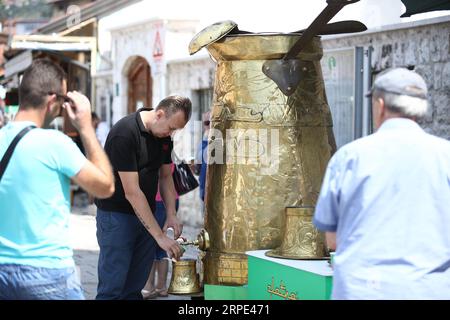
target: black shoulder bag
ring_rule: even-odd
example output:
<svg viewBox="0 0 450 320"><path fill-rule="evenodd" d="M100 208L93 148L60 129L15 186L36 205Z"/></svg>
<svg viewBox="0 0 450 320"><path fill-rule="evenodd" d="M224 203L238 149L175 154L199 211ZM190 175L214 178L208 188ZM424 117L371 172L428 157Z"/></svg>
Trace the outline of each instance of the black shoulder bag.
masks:
<svg viewBox="0 0 450 320"><path fill-rule="evenodd" d="M183 195L193 190L199 186L198 182L190 169L189 165L184 162L179 160L175 153L174 153L176 160L174 170L172 175L175 189L179 195Z"/></svg>
<svg viewBox="0 0 450 320"><path fill-rule="evenodd" d="M0 162L0 181L6 169L10 159L16 146L23 136L33 129L37 127L35 126L27 126L18 133L9 146Z"/></svg>

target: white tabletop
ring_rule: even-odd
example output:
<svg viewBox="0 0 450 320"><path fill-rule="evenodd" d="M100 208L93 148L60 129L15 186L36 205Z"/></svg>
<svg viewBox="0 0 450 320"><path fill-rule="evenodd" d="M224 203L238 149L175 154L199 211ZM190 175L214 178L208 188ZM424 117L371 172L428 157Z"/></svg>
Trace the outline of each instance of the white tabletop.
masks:
<svg viewBox="0 0 450 320"><path fill-rule="evenodd" d="M247 251L246 253L247 255L280 264L286 266L305 271L323 276L333 276L333 271L327 260L301 260L285 259L269 257L265 255L265 251L266 252L270 250L257 250L255 251Z"/></svg>

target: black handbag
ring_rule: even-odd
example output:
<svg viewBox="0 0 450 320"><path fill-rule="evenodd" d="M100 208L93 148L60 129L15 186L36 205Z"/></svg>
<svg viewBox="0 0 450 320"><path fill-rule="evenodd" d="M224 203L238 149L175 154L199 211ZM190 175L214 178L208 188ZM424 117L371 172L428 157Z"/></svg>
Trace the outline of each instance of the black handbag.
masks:
<svg viewBox="0 0 450 320"><path fill-rule="evenodd" d="M172 175L175 188L178 194L179 195L183 195L193 190L199 186L199 184L197 180L194 176L188 164L184 163L185 162L175 163L174 171Z"/></svg>

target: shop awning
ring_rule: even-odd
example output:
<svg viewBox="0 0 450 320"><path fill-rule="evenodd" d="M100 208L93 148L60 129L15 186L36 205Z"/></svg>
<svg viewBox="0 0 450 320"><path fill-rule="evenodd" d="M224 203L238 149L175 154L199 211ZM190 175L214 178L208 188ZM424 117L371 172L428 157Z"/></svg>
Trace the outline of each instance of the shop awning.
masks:
<svg viewBox="0 0 450 320"><path fill-rule="evenodd" d="M61 52L91 52L92 58L95 58L96 46L96 42L94 37L77 37L59 36L37 35L14 35L8 45L10 50L23 51L16 55L5 63L5 80L6 80L23 71L29 66L30 66L33 60L32 53L34 51L50 51L54 53ZM79 65L85 68L87 67L75 61L72 62ZM91 73L93 73L93 67L91 62Z"/></svg>
<svg viewBox="0 0 450 320"><path fill-rule="evenodd" d="M36 35L15 35L9 44L9 49L15 49L51 51L90 51L95 49L95 37L66 37L58 36Z"/></svg>
<svg viewBox="0 0 450 320"><path fill-rule="evenodd" d="M31 51L26 51L19 54L5 63L5 79L7 79L16 74L21 72L30 66L32 62L32 55Z"/></svg>
<svg viewBox="0 0 450 320"><path fill-rule="evenodd" d="M90 44L82 43L50 43L32 42L29 41L25 42L16 42L10 47L13 49L26 49L31 50L52 51L91 51Z"/></svg>

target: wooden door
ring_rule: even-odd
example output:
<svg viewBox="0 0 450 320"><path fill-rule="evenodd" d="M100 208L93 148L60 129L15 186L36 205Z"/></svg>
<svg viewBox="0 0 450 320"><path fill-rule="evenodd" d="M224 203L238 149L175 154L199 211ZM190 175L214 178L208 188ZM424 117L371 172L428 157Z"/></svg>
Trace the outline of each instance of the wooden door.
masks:
<svg viewBox="0 0 450 320"><path fill-rule="evenodd" d="M128 76L128 106L127 110L129 114L136 111L138 107L144 106L147 107L152 107L152 82L150 70L150 66L144 58L138 57L132 64L129 71Z"/></svg>

